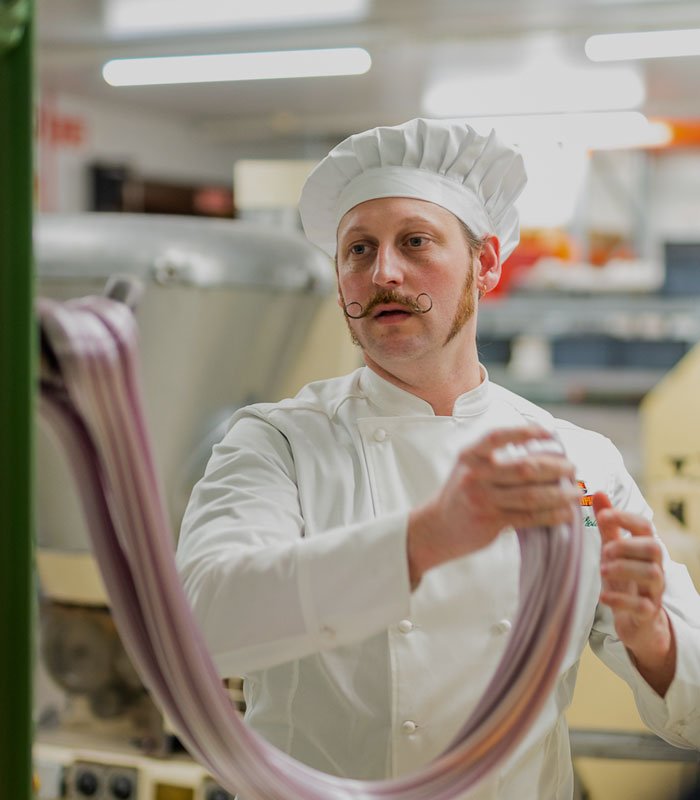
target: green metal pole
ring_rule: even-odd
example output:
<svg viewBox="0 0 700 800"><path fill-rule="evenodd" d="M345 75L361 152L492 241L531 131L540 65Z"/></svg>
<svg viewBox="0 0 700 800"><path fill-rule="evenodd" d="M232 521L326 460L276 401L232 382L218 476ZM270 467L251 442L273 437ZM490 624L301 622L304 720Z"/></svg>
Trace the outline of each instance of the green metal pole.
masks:
<svg viewBox="0 0 700 800"><path fill-rule="evenodd" d="M28 800L33 796L31 784L33 624L34 617L33 564L33 426L35 365L32 303L33 285L31 234L32 221L33 149L32 125L33 113L32 28L33 6L31 1L0 0L0 796L9 800Z"/></svg>

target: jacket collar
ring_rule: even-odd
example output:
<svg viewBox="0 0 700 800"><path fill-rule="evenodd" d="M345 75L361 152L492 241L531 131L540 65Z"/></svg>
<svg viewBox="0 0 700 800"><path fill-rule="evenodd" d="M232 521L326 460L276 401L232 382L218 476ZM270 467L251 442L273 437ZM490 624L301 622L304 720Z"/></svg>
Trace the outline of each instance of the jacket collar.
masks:
<svg viewBox="0 0 700 800"><path fill-rule="evenodd" d="M369 367L365 367L360 370L360 388L371 403L376 406L382 415L393 416L436 416L430 404L419 397L391 383L380 376ZM480 364L481 382L477 387L459 396L454 404L453 417L475 416L482 413L488 408L490 384L486 368Z"/></svg>

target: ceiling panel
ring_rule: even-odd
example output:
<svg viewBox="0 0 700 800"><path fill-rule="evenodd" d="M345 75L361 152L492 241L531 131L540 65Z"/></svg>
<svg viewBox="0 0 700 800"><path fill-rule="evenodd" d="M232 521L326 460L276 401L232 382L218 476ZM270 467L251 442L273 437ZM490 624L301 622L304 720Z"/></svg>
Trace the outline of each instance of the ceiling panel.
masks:
<svg viewBox="0 0 700 800"><path fill-rule="evenodd" d="M213 34L179 34L115 40L103 26L103 4L89 0L37 0L39 82L42 90L74 94L131 109L161 112L199 126L217 140L235 142L275 140L298 143L300 149L317 139L338 139L349 132L374 124L391 124L422 113L421 99L427 80L447 67L477 75L500 64L516 70L531 36L551 34L561 37L562 46L572 60L584 61L583 43L590 33L700 26L700 2L626 0L431 0L373 0L366 18L357 23L245 30L219 30ZM101 65L111 57L343 46L365 46L373 57L373 68L364 76L152 87L111 88L101 79ZM646 61L639 64L647 85L647 100L642 110L653 115L699 117L700 57Z"/></svg>

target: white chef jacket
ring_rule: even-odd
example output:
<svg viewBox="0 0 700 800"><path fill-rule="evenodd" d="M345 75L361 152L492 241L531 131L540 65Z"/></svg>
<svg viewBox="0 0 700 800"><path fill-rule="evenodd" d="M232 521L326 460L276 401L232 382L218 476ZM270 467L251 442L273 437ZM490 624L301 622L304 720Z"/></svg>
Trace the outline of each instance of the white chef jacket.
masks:
<svg viewBox="0 0 700 800"><path fill-rule="evenodd" d="M561 420L489 381L485 369L481 385L457 399L452 416L436 416L428 403L388 382L366 367L347 376L306 386L293 400L249 407L237 413L194 491L183 522L177 557L186 590L221 676L243 675L248 723L273 744L311 766L338 775L364 779L400 776L419 768L446 748L482 695L503 652L518 602L519 550L515 533L507 530L483 550L430 570L411 593L406 554L407 513L439 491L460 451L493 429L535 423L555 432L588 492L607 491L614 505L650 517L651 513L610 440ZM472 800L571 799L574 784L564 712L571 701L579 659L586 643L631 686L644 721L666 740L682 747L700 746L700 601L685 568L666 559L666 605L678 642L678 670L664 700L639 676L615 634L609 609L598 605L600 539L590 507L583 506L585 537L579 600L571 639L556 686L526 737L507 761L466 796Z"/></svg>

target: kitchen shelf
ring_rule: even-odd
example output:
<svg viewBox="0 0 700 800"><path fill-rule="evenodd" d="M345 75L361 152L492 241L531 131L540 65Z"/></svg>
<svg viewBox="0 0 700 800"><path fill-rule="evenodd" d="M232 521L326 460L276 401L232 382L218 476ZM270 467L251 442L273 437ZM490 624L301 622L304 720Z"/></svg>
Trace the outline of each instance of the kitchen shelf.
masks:
<svg viewBox="0 0 700 800"><path fill-rule="evenodd" d="M597 293L522 292L480 303L478 315L478 330L481 337L504 337L524 334L541 335L549 338L568 334L590 332L637 335L646 329L647 337L693 341L700 341L700 295L690 295L686 297L671 297L657 294Z"/></svg>
<svg viewBox="0 0 700 800"><path fill-rule="evenodd" d="M491 366L486 362L490 380L537 404L558 404L637 405L648 391L654 387L666 374L665 370L583 368L561 368L554 370L545 377L534 380L525 380L514 375L506 366Z"/></svg>
<svg viewBox="0 0 700 800"><path fill-rule="evenodd" d="M493 381L537 403L636 405L663 377L682 354L700 340L700 296L674 297L655 294L602 293L520 292L483 303L479 306L478 327L479 351ZM552 362L552 368L544 377L530 380L522 377L522 372L507 367L515 344L521 336L541 338Z"/></svg>

